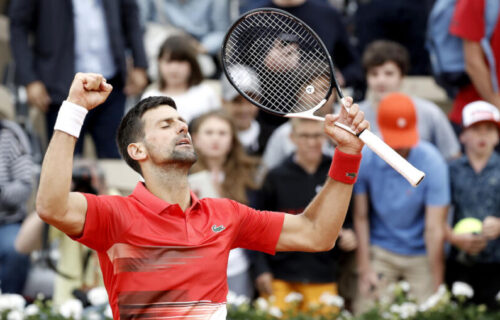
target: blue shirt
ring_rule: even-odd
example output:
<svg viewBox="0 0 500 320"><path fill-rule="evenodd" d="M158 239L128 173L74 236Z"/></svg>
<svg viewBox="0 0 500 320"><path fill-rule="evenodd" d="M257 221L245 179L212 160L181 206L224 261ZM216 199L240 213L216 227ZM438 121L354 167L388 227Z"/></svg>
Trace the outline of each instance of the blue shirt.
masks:
<svg viewBox="0 0 500 320"><path fill-rule="evenodd" d="M473 217L482 221L488 216L500 217L500 156L494 152L486 165L481 172L476 173L470 164L468 158L464 156L450 163L450 179L452 199L452 204L454 207L454 224L461 219L468 217ZM474 257L474 261L484 263L500 263L500 239L490 240L487 246L479 255ZM454 249L451 254L453 258L457 253Z"/></svg>
<svg viewBox="0 0 500 320"><path fill-rule="evenodd" d="M75 72L85 72L100 73L108 79L114 77L117 71L110 45L102 0L73 0L73 15L75 30Z"/></svg>
<svg viewBox="0 0 500 320"><path fill-rule="evenodd" d="M428 142L420 141L410 152L407 160L416 167L426 173L426 177L415 189L396 171L369 149L365 148L357 182L354 187L354 194L367 194L370 202L370 241L372 245L376 245L394 253L406 255L422 255L426 253L426 249L424 237L425 221L425 207L430 206L445 206L449 204L450 196L447 165L437 149Z"/></svg>

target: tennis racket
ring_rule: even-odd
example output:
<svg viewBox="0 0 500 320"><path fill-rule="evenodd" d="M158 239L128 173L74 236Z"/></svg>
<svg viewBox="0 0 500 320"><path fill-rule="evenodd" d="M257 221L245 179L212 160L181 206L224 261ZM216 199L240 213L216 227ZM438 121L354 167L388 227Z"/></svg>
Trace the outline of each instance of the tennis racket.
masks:
<svg viewBox="0 0 500 320"><path fill-rule="evenodd" d="M336 79L333 62L324 44L313 30L297 17L279 9L261 8L246 13L237 20L228 31L225 37L222 50L222 61L223 69L229 81L242 96L261 109L274 115L291 118L296 117L324 121L324 118L313 114L325 104L331 95L334 87L343 106L347 109L343 93ZM418 185L426 174L418 170L368 129L357 134L347 126L337 122L337 126L357 136L372 150L396 170L414 186ZM243 68L251 72L240 72ZM253 76L259 81L252 81Z"/></svg>

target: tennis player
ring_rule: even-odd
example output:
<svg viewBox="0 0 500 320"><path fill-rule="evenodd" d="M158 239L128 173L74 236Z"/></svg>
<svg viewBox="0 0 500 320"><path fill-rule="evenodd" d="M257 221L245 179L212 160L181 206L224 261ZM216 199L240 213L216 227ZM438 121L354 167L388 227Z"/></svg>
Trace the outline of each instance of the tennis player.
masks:
<svg viewBox="0 0 500 320"><path fill-rule="evenodd" d="M153 97L140 101L124 118L119 128L117 139L120 151L128 164L143 176L145 183L139 182L130 197L100 196L70 192L74 147L87 112L105 101L112 88L100 74L79 74L75 76L66 101L62 104L55 126L55 130L43 162L37 201L37 212L44 221L58 228L77 241L97 251L114 319L125 319L137 317L152 318L226 319L225 303L227 294L226 267L230 248L241 247L273 254L277 251L324 251L332 248L342 226L361 158L360 154L363 144L359 139L334 125L337 120L359 132L369 126L358 106L352 105L349 112L342 110L340 115L327 115L324 132L338 143L329 175L321 191L300 215L286 215L282 213L255 210L228 199L199 199L189 190L187 174L196 157L186 123L177 113L174 101L167 97Z"/></svg>

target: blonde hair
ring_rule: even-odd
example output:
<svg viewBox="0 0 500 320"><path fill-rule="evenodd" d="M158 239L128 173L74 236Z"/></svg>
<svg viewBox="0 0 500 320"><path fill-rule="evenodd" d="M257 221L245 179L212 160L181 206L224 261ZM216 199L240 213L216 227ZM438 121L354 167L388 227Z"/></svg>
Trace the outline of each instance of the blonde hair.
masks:
<svg viewBox="0 0 500 320"><path fill-rule="evenodd" d="M258 189L256 177L259 162L258 158L249 156L245 151L238 139L236 128L232 119L227 113L221 110L217 110L206 113L193 120L190 125L190 131L192 135L195 135L201 127L202 123L211 118L218 118L228 123L231 131L231 148L222 168L225 176L221 186L221 196L237 201L244 204L248 204L247 190ZM191 174L208 169L205 156L198 151L198 160L191 169Z"/></svg>

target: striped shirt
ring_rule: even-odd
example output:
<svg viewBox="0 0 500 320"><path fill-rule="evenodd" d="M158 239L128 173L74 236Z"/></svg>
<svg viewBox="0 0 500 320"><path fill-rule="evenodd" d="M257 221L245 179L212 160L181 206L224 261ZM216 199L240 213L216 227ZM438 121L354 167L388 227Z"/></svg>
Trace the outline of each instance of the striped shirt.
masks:
<svg viewBox="0 0 500 320"><path fill-rule="evenodd" d="M26 203L31 194L34 170L34 165L32 160L30 148L27 137L21 128L16 124L7 120L0 120L0 224L12 223L21 221L26 216Z"/></svg>

